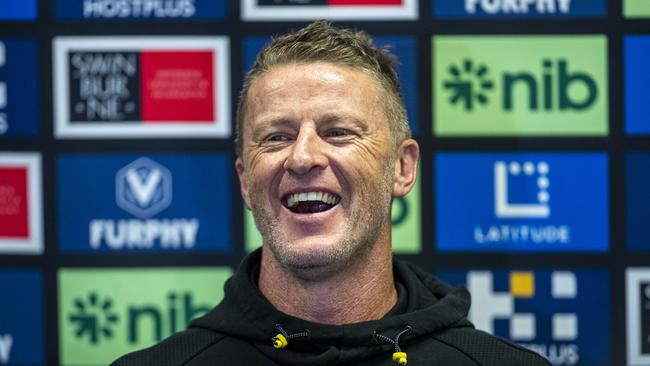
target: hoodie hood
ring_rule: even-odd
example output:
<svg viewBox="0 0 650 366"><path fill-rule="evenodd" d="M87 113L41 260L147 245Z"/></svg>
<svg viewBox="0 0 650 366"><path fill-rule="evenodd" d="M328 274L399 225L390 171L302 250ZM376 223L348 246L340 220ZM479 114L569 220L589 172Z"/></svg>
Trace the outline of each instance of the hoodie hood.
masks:
<svg viewBox="0 0 650 366"><path fill-rule="evenodd" d="M452 289L431 275L410 264L394 259L393 267L400 305L383 318L378 320L342 325L327 325L305 321L280 312L261 294L256 286L262 250L257 250L244 259L234 275L225 283L225 296L220 304L204 316L193 321L189 326L204 328L246 341L254 346L267 357L277 363L285 365L326 365L370 358L376 354L385 353L387 358L401 349L408 353L409 344L437 332L450 328L473 327L466 318L470 304L469 293L463 288ZM275 349L272 338L283 332L290 337L287 347Z"/></svg>

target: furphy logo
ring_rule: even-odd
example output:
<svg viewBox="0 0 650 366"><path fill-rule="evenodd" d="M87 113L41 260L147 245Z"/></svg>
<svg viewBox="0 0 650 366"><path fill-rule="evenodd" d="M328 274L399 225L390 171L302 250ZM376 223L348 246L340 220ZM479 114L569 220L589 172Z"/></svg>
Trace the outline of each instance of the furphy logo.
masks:
<svg viewBox="0 0 650 366"><path fill-rule="evenodd" d="M609 277L605 271L575 270L538 270L494 271L476 270L468 271L450 270L440 273L441 278L455 285L465 284L472 295L473 302L481 304L480 308L470 308L469 318L477 328L499 336L507 338L543 355L555 366L590 365L609 365L610 352L609 297ZM598 322L590 321L599 318Z"/></svg>
<svg viewBox="0 0 650 366"><path fill-rule="evenodd" d="M604 251L608 249L608 198L607 159L604 154L539 153L485 154L459 153L443 153L436 156L435 164L436 174L437 248L441 251ZM586 186L580 182L590 182Z"/></svg>
<svg viewBox="0 0 650 366"><path fill-rule="evenodd" d="M148 268L144 269L62 269L59 273L59 319L61 360L63 365L105 365L125 353L148 346L184 329L192 319L202 315L219 302L223 295L222 285L231 274L230 268Z"/></svg>
<svg viewBox="0 0 650 366"><path fill-rule="evenodd" d="M56 18L67 19L220 19L225 17L225 0L220 0L56 0Z"/></svg>
<svg viewBox="0 0 650 366"><path fill-rule="evenodd" d="M627 314L627 358L629 366L645 366L650 365L650 268L628 268L626 272Z"/></svg>
<svg viewBox="0 0 650 366"><path fill-rule="evenodd" d="M646 0L623 0L623 13L625 17L630 18L650 18L650 3Z"/></svg>
<svg viewBox="0 0 650 366"><path fill-rule="evenodd" d="M20 270L6 270L0 270L0 293L5 295L0 303L0 365L44 365L44 325L42 303L42 278L40 273L34 271ZM21 316L28 313L30 316Z"/></svg>
<svg viewBox="0 0 650 366"><path fill-rule="evenodd" d="M0 2L0 20L35 20L37 16L37 0L5 0Z"/></svg>
<svg viewBox="0 0 650 366"><path fill-rule="evenodd" d="M648 217L650 217L650 192L647 187L650 187L650 153L631 153L626 156L625 165L626 216L627 234L627 247L633 251L650 251L650 228L648 225Z"/></svg>
<svg viewBox="0 0 650 366"><path fill-rule="evenodd" d="M601 17L606 15L606 0L466 0L462 1L454 0L439 0L434 2L433 17L448 18L511 18L532 17L536 18L581 17Z"/></svg>
<svg viewBox="0 0 650 366"><path fill-rule="evenodd" d="M227 156L208 155L184 156L155 155L150 157L74 156L63 156L59 159L60 235L60 248L71 251L162 250L224 250L230 246L229 191L229 181L223 178L228 170ZM78 180L79 172L89 175L86 180ZM87 179L92 181L92 188Z"/></svg>
<svg viewBox="0 0 650 366"><path fill-rule="evenodd" d="M226 137L230 134L228 38L216 37L57 37L54 41L55 131L56 137L134 137Z"/></svg>
<svg viewBox="0 0 650 366"><path fill-rule="evenodd" d="M394 253L404 254L419 253L421 249L421 233L420 182L417 181L411 192L405 197L394 199L392 205L392 235L393 241L392 248ZM262 238L255 225L254 219L251 211L245 208L244 211L244 223L246 248L250 253L262 245Z"/></svg>
<svg viewBox="0 0 650 366"><path fill-rule="evenodd" d="M379 46L389 48L399 61L395 70L400 82L400 89L407 111L410 128L415 135L419 131L418 99L418 86L417 65L418 55L416 38L408 36L378 36L373 38L374 42ZM265 37L249 37L244 40L243 48L244 50L244 63L247 69L253 66L257 53L272 39Z"/></svg>
<svg viewBox="0 0 650 366"><path fill-rule="evenodd" d="M394 19L415 20L418 16L417 11L418 7L417 0L242 0L241 5L242 20L253 21L261 20L270 21L303 20L327 18L327 19L352 20L375 19Z"/></svg>
<svg viewBox="0 0 650 366"><path fill-rule="evenodd" d="M41 162L40 155L36 153L6 153L0 153L0 253L15 254L39 254L43 251L42 228L41 175Z"/></svg>
<svg viewBox="0 0 650 366"><path fill-rule="evenodd" d="M32 136L38 132L38 108L33 107L38 104L37 81L37 62L36 41L21 39L0 39L0 136L6 135L11 136Z"/></svg>
<svg viewBox="0 0 650 366"><path fill-rule="evenodd" d="M650 101L649 95L650 73L647 68L650 51L650 36L625 36L624 43L625 103L625 129L628 134L641 135L650 135L650 121L648 118L647 108Z"/></svg>
<svg viewBox="0 0 650 366"><path fill-rule="evenodd" d="M439 135L605 135L608 131L607 110L607 61L606 38L602 36L519 36L515 37L499 36L437 36L433 38L434 78L434 132Z"/></svg>

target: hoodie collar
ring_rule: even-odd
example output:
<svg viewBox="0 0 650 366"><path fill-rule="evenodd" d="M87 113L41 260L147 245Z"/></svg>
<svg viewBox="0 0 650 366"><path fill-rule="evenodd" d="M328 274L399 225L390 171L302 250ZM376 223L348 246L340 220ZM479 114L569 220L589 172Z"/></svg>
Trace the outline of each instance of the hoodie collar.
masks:
<svg viewBox="0 0 650 366"><path fill-rule="evenodd" d="M279 311L262 295L257 286L261 254L261 250L257 250L246 257L233 276L225 283L225 297L220 304L204 316L193 321L189 327L201 327L244 340L257 348L271 359L282 364L304 364L323 365L347 359L351 361L391 349L390 345L377 343L376 333L392 338L408 327L412 330L401 337L400 343L408 344L411 340L448 328L472 326L466 319L470 303L468 291L463 288L453 290L433 276L410 264L395 259L393 263L395 280L403 289L398 305L383 319L337 326L314 323L290 316ZM308 330L309 336L295 338L287 348L275 349L271 340L277 333L276 324L281 324L288 334Z"/></svg>

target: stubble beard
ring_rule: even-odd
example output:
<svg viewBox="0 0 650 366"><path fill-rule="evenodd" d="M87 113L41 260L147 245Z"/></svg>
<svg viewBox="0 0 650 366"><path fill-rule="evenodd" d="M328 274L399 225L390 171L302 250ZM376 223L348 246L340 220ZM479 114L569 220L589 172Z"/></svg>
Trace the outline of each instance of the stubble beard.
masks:
<svg viewBox="0 0 650 366"><path fill-rule="evenodd" d="M313 275L321 275L323 271L330 272L339 272L348 267L355 261L362 260L364 253L370 250L377 241L387 223L391 218L391 200L393 163L384 170L380 186L368 184L363 187L358 187L358 192L365 192L358 203L352 203L350 218L337 233L337 243L329 243L323 246L321 250L306 252L293 247L280 229L279 221L262 197L251 196L251 206L256 225L263 238L263 245L267 245L277 262L287 271L308 280Z"/></svg>

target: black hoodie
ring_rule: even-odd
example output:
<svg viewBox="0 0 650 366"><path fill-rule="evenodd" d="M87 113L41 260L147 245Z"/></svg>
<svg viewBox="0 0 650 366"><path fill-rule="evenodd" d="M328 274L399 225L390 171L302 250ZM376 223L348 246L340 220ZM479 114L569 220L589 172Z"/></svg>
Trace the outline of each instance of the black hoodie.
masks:
<svg viewBox="0 0 650 366"><path fill-rule="evenodd" d="M451 289L431 275L408 263L394 260L394 272L398 296L398 304L381 320L336 326L313 323L292 317L277 310L264 297L257 288L261 251L257 250L244 260L233 277L226 282L224 300L204 316L193 321L185 331L174 335L153 347L127 355L114 362L112 366L144 366L271 365L394 365L406 360L409 366L425 365L462 366L490 365L495 366L549 366L548 362L535 353L504 340L474 329L466 317L470 304L469 293L463 288ZM280 348L284 338L288 340L285 347Z"/></svg>

